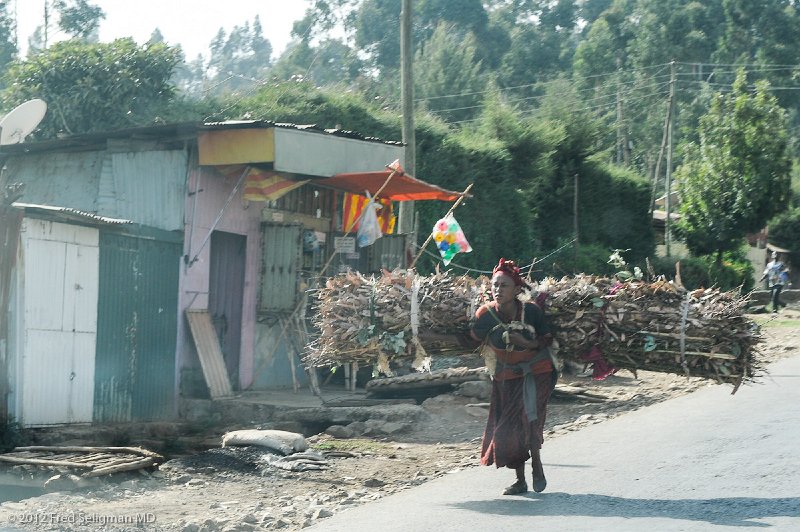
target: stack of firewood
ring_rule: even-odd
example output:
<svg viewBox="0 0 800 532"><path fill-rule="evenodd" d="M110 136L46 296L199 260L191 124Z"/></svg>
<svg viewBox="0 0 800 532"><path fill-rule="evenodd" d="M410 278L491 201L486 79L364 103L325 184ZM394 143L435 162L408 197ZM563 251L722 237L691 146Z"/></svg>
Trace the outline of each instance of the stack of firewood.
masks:
<svg viewBox="0 0 800 532"><path fill-rule="evenodd" d="M409 275L403 270L376 277L366 277L356 272L349 272L330 278L324 287L316 292L317 305L314 322L321 335L311 344L304 358L308 366L327 366L350 362L373 364L380 353L385 353L392 357L400 357L411 353L412 298L418 302L417 320L421 328L439 333L455 333L467 330L488 287L487 278L475 279L465 276L460 277L442 273L426 277ZM437 345L432 348L432 355L461 354L463 350L454 345Z"/></svg>
<svg viewBox="0 0 800 532"><path fill-rule="evenodd" d="M760 339L756 325L743 314L748 300L736 292L701 288L691 292L665 280L620 282L615 279L586 276L546 280L537 287L548 294L546 308L558 330L559 355L563 358L587 362L599 355L612 368L676 373L711 378L721 382L740 383L743 378L751 377L756 367L755 348Z"/></svg>
<svg viewBox="0 0 800 532"><path fill-rule="evenodd" d="M735 383L752 376L755 368L755 348L759 338L756 327L744 314L746 299L737 293L710 289L689 290L662 279L652 282L580 275L558 279L548 278L535 286L535 292L547 294L546 313L555 329L559 357L615 369L644 370L684 374ZM444 334L467 331L478 307L488 300L488 279L441 273L426 277L399 271L369 278L354 272L332 277L317 294L316 324L321 334L309 347L304 358L308 366L323 366L352 362L375 364L379 357L398 358L414 356L415 344L412 340L412 321L427 331ZM426 344L425 349L429 355L464 354L465 350L456 345Z"/></svg>

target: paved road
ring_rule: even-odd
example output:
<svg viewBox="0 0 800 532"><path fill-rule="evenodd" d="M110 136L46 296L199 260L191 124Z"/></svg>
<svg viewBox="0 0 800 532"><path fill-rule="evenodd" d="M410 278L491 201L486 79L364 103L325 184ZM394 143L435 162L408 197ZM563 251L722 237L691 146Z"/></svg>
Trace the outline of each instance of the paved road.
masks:
<svg viewBox="0 0 800 532"><path fill-rule="evenodd" d="M450 474L421 486L336 515L309 529L316 532L403 531L511 531L522 530L617 531L730 530L761 529L800 531L800 356L772 364L769 376L730 395L731 387L715 386L547 441L542 453L549 484L546 493L512 497L498 495L513 479L513 472L486 467L473 468Z"/></svg>

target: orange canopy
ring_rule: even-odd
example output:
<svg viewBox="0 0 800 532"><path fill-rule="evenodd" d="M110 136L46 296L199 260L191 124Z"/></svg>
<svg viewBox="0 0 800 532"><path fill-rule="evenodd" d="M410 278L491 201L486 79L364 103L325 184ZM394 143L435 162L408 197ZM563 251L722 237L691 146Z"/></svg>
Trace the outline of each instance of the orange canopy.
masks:
<svg viewBox="0 0 800 532"><path fill-rule="evenodd" d="M432 184L430 184L403 173L396 173L381 193L379 197L396 201L409 201L430 200L453 201L459 197L460 193L447 190ZM313 184L362 195L367 191L373 196L381 188L391 173L391 169L381 171L337 174L332 177L313 181Z"/></svg>

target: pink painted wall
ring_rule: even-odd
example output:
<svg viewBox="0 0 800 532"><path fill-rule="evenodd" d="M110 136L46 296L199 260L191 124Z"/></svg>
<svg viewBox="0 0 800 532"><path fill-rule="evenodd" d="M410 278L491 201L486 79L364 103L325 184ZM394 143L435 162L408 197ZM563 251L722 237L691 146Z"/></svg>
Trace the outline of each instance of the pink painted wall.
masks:
<svg viewBox="0 0 800 532"><path fill-rule="evenodd" d="M195 167L188 177L185 211L185 233L184 255L188 256L189 264L184 264L181 272L179 306L180 312L176 379L179 379L183 368L199 367L199 360L184 315L185 309L208 309L210 233L215 230L243 235L247 237L239 374L231 377L234 382L238 379L240 388L246 388L253 379L256 318L256 308L261 259L261 235L260 230L262 203L246 203L242 198L244 182L225 208L226 203L240 176L225 177L210 167ZM215 226L214 222L222 211L222 216Z"/></svg>

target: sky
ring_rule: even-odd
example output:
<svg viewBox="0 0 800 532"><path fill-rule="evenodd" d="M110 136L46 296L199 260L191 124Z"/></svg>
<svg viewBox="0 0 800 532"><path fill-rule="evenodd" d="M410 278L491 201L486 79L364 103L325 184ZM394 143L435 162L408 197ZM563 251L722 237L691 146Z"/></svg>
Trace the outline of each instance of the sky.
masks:
<svg viewBox="0 0 800 532"><path fill-rule="evenodd" d="M155 28L159 29L168 44L182 46L187 60L191 60L201 53L208 58L208 45L222 26L228 34L234 26L250 22L258 15L263 28L264 35L272 44L274 56L280 55L290 41L293 22L302 18L309 5L309 0L90 0L91 4L100 6L107 16L100 24L100 41L107 42L119 37L132 37L136 42L141 44L147 41ZM28 38L43 21L44 4L46 0L12 0L10 8L16 7L19 47L22 56L26 53ZM53 35L54 40L64 39L64 35Z"/></svg>

